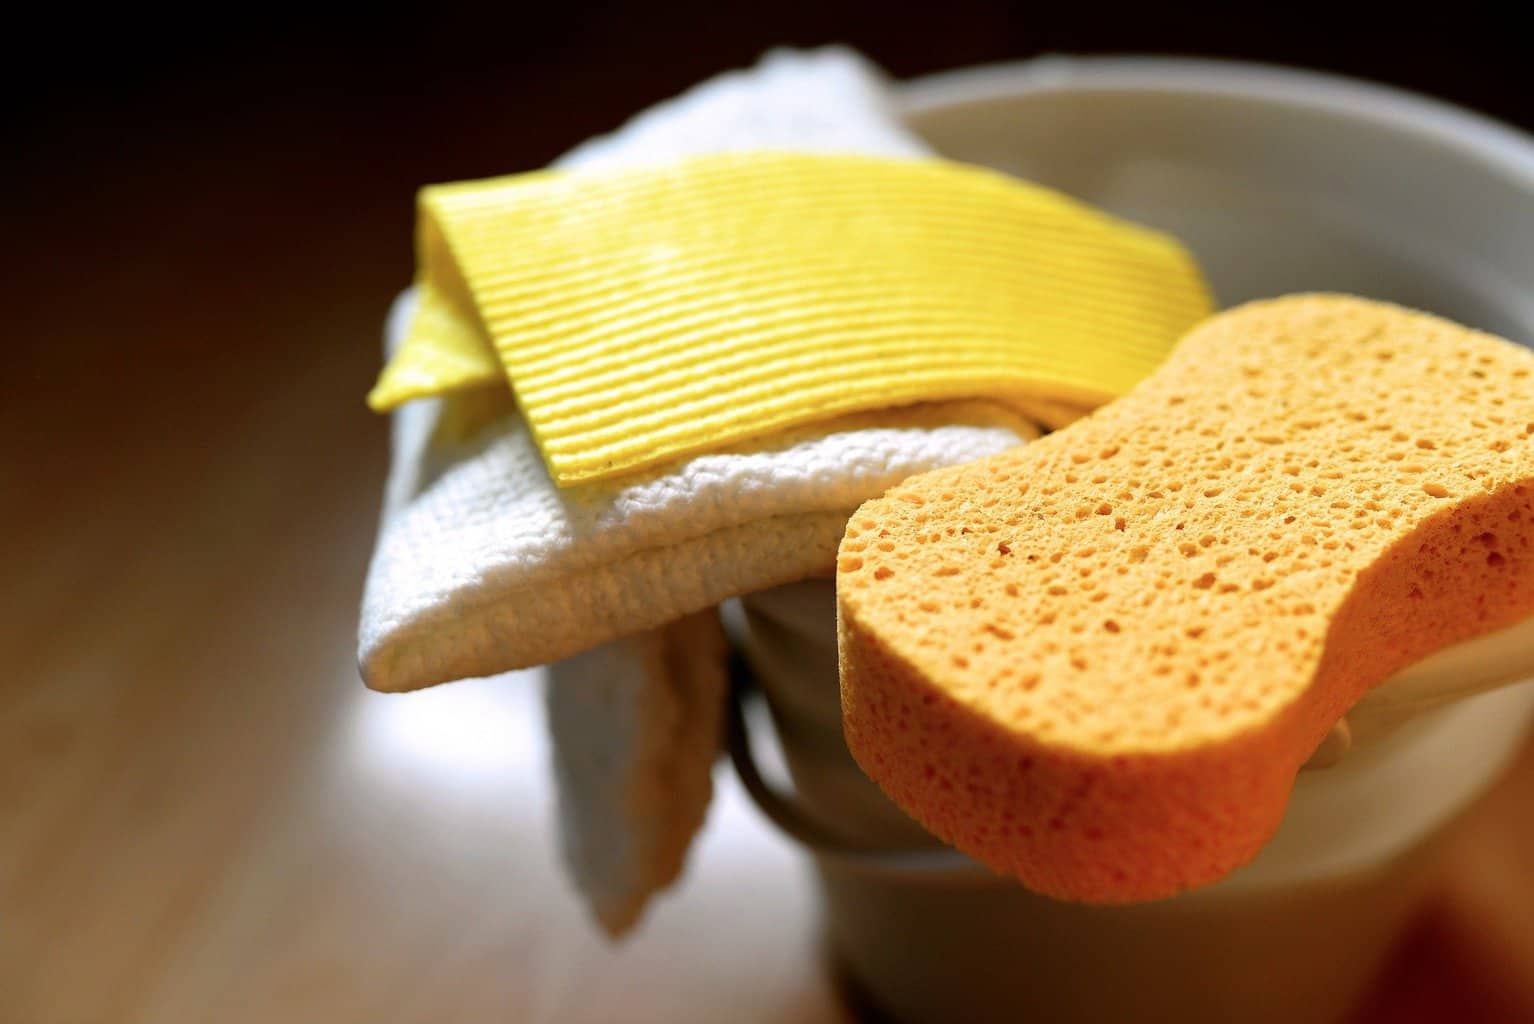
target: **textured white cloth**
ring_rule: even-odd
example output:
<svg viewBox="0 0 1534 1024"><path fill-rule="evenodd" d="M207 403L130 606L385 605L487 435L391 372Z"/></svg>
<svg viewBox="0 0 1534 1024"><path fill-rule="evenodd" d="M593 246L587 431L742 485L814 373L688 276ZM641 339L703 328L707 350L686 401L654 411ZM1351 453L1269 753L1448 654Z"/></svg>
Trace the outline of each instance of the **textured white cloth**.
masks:
<svg viewBox="0 0 1534 1024"><path fill-rule="evenodd" d="M394 692L572 658L551 668L550 709L566 861L599 918L615 934L634 922L651 892L673 879L706 807L722 694L721 650L700 620L648 635L731 597L830 571L847 518L858 505L912 474L994 453L1031 436L1030 428L1001 407L982 402L944 403L849 416L623 478L559 490L551 482L530 433L505 396L471 395L410 404L395 415L394 456L381 531L366 586L360 632L360 665L370 687ZM611 166L724 149L772 148L916 155L927 152L886 109L880 74L853 53L835 50L770 54L756 70L727 74L635 119L614 135L588 142L560 160L561 167ZM408 293L390 315L390 344L398 344L410 314ZM482 424L465 434L457 421Z"/></svg>
<svg viewBox="0 0 1534 1024"><path fill-rule="evenodd" d="M566 863L598 920L611 935L621 935L638 920L650 896L680 875L690 841L702 823L711 797L711 769L720 745L721 710L726 694L726 643L718 615L711 609L626 640L602 645L557 665L547 691L548 718L554 738L554 766L562 812L561 843Z"/></svg>
<svg viewBox="0 0 1534 1024"><path fill-rule="evenodd" d="M457 449L460 456L435 473L411 472L431 483L387 516L366 587L362 625L362 669L371 687L395 691L548 663L618 638L661 625L739 594L829 571L848 516L860 503L915 473L1016 445L1020 428L1012 415L994 405L966 401L855 415L783 433L746 449L704 455L632 477L561 490L554 487L530 433L518 417L499 421ZM426 423L409 424L399 446L440 454L419 432ZM402 409L401 420L414 419L419 409Z"/></svg>

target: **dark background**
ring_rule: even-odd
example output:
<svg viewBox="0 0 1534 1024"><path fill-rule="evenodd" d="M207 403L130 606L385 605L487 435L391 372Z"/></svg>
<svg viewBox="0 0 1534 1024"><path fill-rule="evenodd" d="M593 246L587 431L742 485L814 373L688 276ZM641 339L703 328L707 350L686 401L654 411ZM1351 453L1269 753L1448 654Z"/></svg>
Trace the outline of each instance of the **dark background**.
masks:
<svg viewBox="0 0 1534 1024"><path fill-rule="evenodd" d="M382 301L410 275L411 196L420 183L527 169L718 71L753 63L769 46L849 42L898 77L1046 53L1152 52L1251 59L1345 72L1434 94L1534 128L1534 62L1511 17L1456 3L1429 15L1398 4L1372 12L1339 3L1328 7L1090 3L1006 4L959 0L928 4L786 0L776 3L551 3L414 4L356 14L288 4L241 5L170 15L132 5L96 13L61 5L33 10L10 23L0 82L17 116L4 172L3 204L14 256L5 284L11 309L45 328L24 332L19 346L35 349L58 314L37 304L52 298L65 260L73 297L120 303L125 288L173 322L186 315L182 290L189 280L221 272L280 289L366 289ZM230 315L270 319L283 297L254 298L248 289L224 307Z"/></svg>
<svg viewBox="0 0 1534 1024"><path fill-rule="evenodd" d="M17 117L0 193L13 256L3 287L8 306L25 326L8 357L27 352L23 374L51 377L45 343L82 307L140 306L163 319L155 343L172 353L181 338L217 332L218 323L188 322L187 289L221 285L219 312L283 332L282 308L296 293L371 296L376 310L410 275L412 195L419 184L526 169L719 71L752 63L770 46L848 42L898 77L1046 53L1148 52L1252 59L1349 73L1430 93L1534 128L1534 62L1511 16L1456 3L1429 15L1398 4L1372 12L1355 6L1039 3L1020 5L959 0L927 4L786 0L776 3L551 3L414 4L357 14L281 4L206 8L199 14L160 14L134 5L98 13L62 6L33 10L12 24L0 82Z"/></svg>

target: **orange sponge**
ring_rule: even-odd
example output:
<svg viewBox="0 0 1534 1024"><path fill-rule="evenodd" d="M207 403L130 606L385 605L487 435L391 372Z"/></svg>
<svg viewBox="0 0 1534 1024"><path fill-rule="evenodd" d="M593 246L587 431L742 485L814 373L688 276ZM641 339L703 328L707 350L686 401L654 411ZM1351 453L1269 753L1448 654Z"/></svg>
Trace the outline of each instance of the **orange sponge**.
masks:
<svg viewBox="0 0 1534 1024"><path fill-rule="evenodd" d="M1424 314L1354 298L1314 295L1251 304L1209 320L1183 339L1167 362L1127 397L1037 443L961 467L924 474L862 506L840 547L838 580L843 710L847 740L860 765L901 806L941 838L1036 890L1060 898L1106 902L1154 899L1216 880L1250 859L1279 826L1297 771L1340 716L1372 686L1435 650L1534 615L1534 352Z"/></svg>

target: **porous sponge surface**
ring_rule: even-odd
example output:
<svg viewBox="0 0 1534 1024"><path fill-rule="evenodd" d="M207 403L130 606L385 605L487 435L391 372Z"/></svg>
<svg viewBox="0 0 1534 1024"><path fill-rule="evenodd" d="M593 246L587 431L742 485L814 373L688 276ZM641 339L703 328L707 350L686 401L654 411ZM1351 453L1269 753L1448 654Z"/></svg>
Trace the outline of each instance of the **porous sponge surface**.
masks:
<svg viewBox="0 0 1534 1024"><path fill-rule="evenodd" d="M1253 856L1279 826L1297 770L1336 720L1373 685L1431 652L1534 614L1534 354L1508 342L1399 307L1342 296L1306 295L1250 304L1212 319L1185 337L1166 364L1124 399L1028 447L911 479L855 513L839 551L838 584L844 725L849 746L864 769L901 806L941 838L1036 890L1059 897L1110 903L1157 898L1218 879Z"/></svg>

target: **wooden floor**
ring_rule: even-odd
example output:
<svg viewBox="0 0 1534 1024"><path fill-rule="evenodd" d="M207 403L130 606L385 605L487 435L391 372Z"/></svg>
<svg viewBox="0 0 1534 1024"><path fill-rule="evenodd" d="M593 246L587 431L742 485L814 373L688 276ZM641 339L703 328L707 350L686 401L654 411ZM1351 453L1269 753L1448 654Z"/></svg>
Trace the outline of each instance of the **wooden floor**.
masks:
<svg viewBox="0 0 1534 1024"><path fill-rule="evenodd" d="M501 168L464 165L463 150L394 161L385 130L329 136L322 115L309 110L245 119L237 130L164 128L132 143L86 134L32 160L9 235L0 458L0 1020L8 1024L518 1022L832 1022L850 1019L821 963L810 884L795 855L726 783L681 892L661 905L632 942L613 950L590 927L557 869L536 679L526 674L393 698L365 692L353 668L355 613L385 467L385 428L360 405L377 363L378 329L387 298L409 276L409 184ZM1358 1020L1534 1021L1534 746L1478 811L1450 855L1441 886ZM112 151L109 176L81 158L93 146Z"/></svg>

